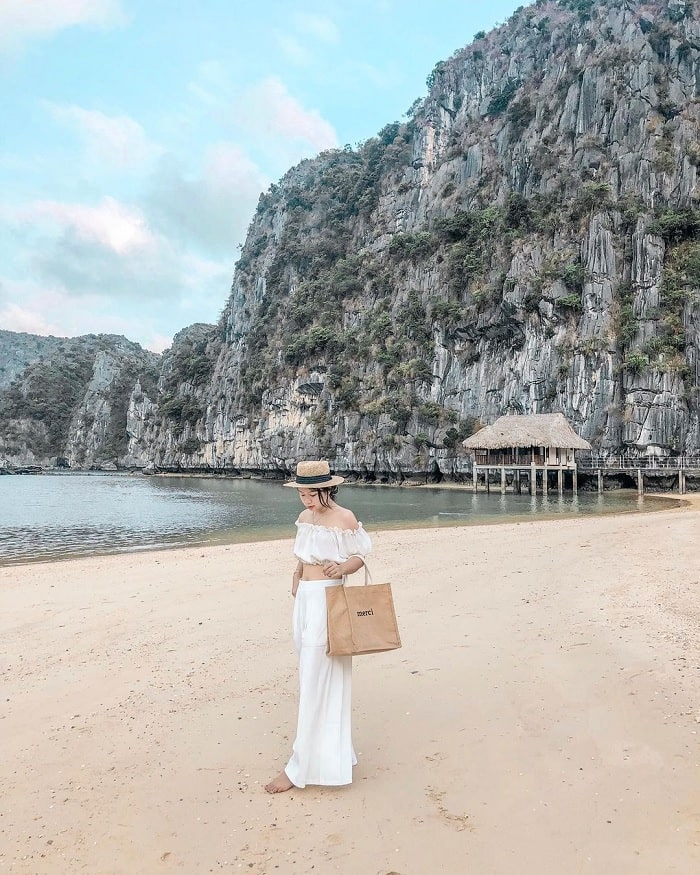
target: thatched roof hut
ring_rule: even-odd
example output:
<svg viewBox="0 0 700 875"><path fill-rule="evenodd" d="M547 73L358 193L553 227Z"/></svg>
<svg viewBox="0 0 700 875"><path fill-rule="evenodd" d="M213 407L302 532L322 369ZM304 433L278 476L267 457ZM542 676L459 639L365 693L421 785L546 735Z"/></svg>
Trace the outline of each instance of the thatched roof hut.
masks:
<svg viewBox="0 0 700 875"><path fill-rule="evenodd" d="M499 417L492 425L485 427L463 441L463 447L470 449L483 449L488 450L512 448L548 447L577 450L590 450L591 446L586 440L578 436L561 412L551 414L507 415Z"/></svg>

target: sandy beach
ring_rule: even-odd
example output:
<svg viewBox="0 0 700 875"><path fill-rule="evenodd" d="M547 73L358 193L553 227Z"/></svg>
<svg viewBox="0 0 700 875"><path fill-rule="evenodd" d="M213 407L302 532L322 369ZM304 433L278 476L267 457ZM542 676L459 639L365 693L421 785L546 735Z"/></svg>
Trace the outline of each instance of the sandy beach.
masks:
<svg viewBox="0 0 700 875"><path fill-rule="evenodd" d="M404 646L394 653L357 658L354 665L354 739L359 758L352 786L338 789L308 788L270 797L262 787L285 764L293 737L296 711L296 667L290 634L292 539L277 541L92 558L0 568L0 662L2 673L0 796L0 871L25 875L126 875L175 872L336 873L343 875L425 875L436 872L483 875L696 875L700 868L700 508L695 503L661 512L461 528L382 531L371 525L374 580L392 580Z"/></svg>

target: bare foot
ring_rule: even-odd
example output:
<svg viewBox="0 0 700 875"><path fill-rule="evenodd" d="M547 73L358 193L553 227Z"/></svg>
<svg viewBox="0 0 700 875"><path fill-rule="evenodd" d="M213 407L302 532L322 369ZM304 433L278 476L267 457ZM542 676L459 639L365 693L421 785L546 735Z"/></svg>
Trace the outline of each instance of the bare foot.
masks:
<svg viewBox="0 0 700 875"><path fill-rule="evenodd" d="M279 775L265 786L265 790L269 793L281 793L292 789L294 785L289 779L283 770Z"/></svg>

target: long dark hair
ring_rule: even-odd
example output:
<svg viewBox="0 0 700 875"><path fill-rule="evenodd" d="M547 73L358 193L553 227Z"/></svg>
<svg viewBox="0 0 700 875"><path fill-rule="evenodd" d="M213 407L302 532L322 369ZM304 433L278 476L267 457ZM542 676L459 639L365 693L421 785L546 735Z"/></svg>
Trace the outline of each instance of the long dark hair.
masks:
<svg viewBox="0 0 700 875"><path fill-rule="evenodd" d="M333 487L319 488L315 490L318 496L321 505L326 508L330 508L330 502L335 500L338 490L338 486L331 486Z"/></svg>

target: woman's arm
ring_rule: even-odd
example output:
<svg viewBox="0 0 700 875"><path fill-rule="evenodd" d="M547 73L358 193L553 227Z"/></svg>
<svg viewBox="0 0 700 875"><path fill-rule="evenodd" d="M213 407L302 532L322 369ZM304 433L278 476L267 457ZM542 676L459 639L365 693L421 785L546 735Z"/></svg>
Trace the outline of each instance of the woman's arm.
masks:
<svg viewBox="0 0 700 875"><path fill-rule="evenodd" d="M299 582L301 578L303 571L303 563L299 560L296 568L293 573L292 582L292 589L291 591L294 598L297 592Z"/></svg>
<svg viewBox="0 0 700 875"><path fill-rule="evenodd" d="M328 579L339 579L346 575L352 574L361 568L364 564L363 559L359 556L351 556L345 561L338 563L330 560L323 563L323 569Z"/></svg>

